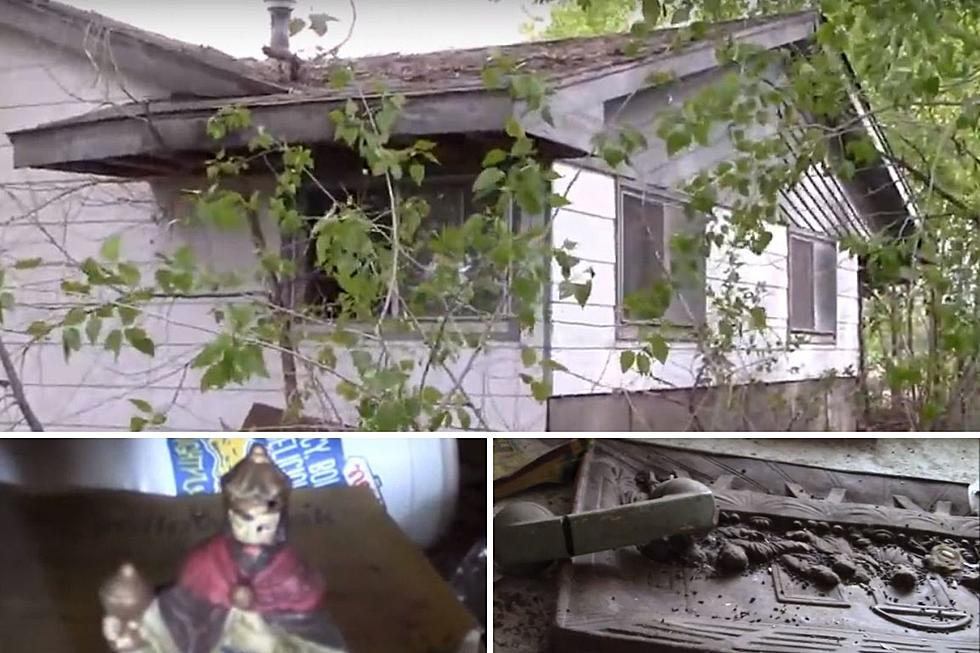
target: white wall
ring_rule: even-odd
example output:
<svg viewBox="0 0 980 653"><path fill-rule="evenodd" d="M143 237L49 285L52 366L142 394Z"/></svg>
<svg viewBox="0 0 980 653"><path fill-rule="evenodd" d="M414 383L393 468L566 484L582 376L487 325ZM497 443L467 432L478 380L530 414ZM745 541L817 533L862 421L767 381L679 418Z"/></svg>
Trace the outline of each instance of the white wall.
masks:
<svg viewBox="0 0 980 653"><path fill-rule="evenodd" d="M248 236L181 226L178 219L187 215L188 205L180 190L196 185L194 180L171 180L160 184L122 183L111 179L35 170L13 170L11 146L4 133L82 113L133 97L164 97L170 92L143 81L124 81L125 93L118 83L98 74L83 57L39 45L17 33L0 30L0 263L7 271L7 287L13 291L18 305L7 314L2 336L18 365L28 398L47 430L125 429L136 411L127 399L140 398L169 413L166 429L197 430L238 427L254 402L283 406L280 357L272 351L265 356L271 379L206 393L199 391L201 372L188 369L188 363L219 330L211 311L226 302L209 298L160 300L148 306L140 322L157 344L156 356L152 359L125 346L118 361L100 346L86 346L65 363L59 335L31 345L23 330L32 322L63 314L80 300L64 295L59 286L66 277L79 278L74 261L97 255L104 241L115 233L123 237L123 258L139 265L148 279L156 268L156 252L171 252L188 243L201 261L208 261L215 269L248 271L255 262ZM469 351L449 366L492 429L542 430L545 425L545 407L532 399L517 375L523 370L518 342L500 342L470 363ZM8 390L1 396L0 429L24 429L22 417ZM43 257L44 264L35 270L13 271L16 260ZM437 370L428 378L447 391L454 386L447 373ZM343 419L354 420L353 408L338 401ZM350 375L350 361L340 360L338 372ZM421 346L406 344L406 348L423 360ZM335 387L337 379L319 378L327 388ZM103 334L114 327L107 319ZM320 412L313 402L310 413Z"/></svg>
<svg viewBox="0 0 980 653"><path fill-rule="evenodd" d="M556 247L567 240L578 243L573 253L583 260L576 269L580 272L590 267L595 271L592 294L586 306L581 308L572 298L560 300L558 290L559 270L554 271L555 283L552 290L553 314L552 346L554 358L572 373L555 372L554 395L606 393L618 389L642 390L691 387L701 364L696 345L688 342L670 342L670 353L664 365L654 360L651 377L644 377L632 370L623 374L618 357L622 350L636 347L638 343L616 339L616 192L614 176L559 163L555 169L561 176L554 191L565 194L572 204L555 212L553 230ZM760 380L779 381L819 377L833 368L841 372L850 365L856 370L858 363L858 297L856 260L843 253L839 255L837 279L838 301L836 342L831 344L810 344L782 355L779 364L770 372L754 372L756 360L745 351L734 352L732 358ZM763 304L766 308L772 338L786 339L788 314L787 232L785 227L774 227L772 240L766 251L757 256L748 251L740 252L742 282L750 286L763 281L767 289ZM716 250L707 267L708 283L719 289L725 258Z"/></svg>

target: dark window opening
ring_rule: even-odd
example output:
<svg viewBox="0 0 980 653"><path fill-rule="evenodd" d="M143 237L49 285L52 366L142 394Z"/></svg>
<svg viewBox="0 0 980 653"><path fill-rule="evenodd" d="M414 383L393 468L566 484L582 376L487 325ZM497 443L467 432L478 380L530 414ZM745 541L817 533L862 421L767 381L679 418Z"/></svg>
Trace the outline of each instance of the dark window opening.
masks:
<svg viewBox="0 0 980 653"><path fill-rule="evenodd" d="M462 227L472 215L484 212L487 203L473 200L472 177L449 180L434 179L418 187L411 183L395 187L397 203L411 197L423 199L429 207L428 213L418 225L408 247L400 250L398 264L398 282L403 296L393 298L388 307L387 316L402 317L406 308L417 318L431 318L444 315L447 310L460 317L482 317L494 312L506 296L507 280L501 278L484 256L472 249L465 253L457 271L462 287L473 289L471 296L447 296L443 293L428 292L438 274L447 275L446 265L440 267L437 252L440 246L451 248L453 243L441 240L447 228ZM318 266L315 243L312 237L306 250L305 273L305 301L307 310L321 318L334 319L341 313L342 289L336 278ZM391 200L387 186L381 185L357 192L338 193L333 196L340 203L350 199L364 210L375 224L371 236L381 243L390 244L392 239ZM333 206L333 201L321 190L313 190L307 204L307 215L324 216ZM511 229L516 228L516 209L511 209L505 217ZM374 314L379 314L385 305L383 299L375 305Z"/></svg>
<svg viewBox="0 0 980 653"><path fill-rule="evenodd" d="M705 260L703 249L705 220L698 216L687 216L683 207L665 202L640 190L620 188L620 301L623 318L628 321L647 321L643 315L631 315L627 299L633 296L654 295L657 288L671 288L669 303L661 319L674 325L690 327L704 323L706 310L705 281Z"/></svg>

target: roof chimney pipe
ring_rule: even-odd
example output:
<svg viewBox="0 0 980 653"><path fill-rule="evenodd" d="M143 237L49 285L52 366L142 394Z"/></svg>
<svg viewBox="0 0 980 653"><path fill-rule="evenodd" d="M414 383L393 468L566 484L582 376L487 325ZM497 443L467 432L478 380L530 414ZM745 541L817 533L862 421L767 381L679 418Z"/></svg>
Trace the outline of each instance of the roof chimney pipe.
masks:
<svg viewBox="0 0 980 653"><path fill-rule="evenodd" d="M296 0L264 0L271 17L271 31L270 50L279 53L288 53L290 49L290 26L293 10L296 5Z"/></svg>

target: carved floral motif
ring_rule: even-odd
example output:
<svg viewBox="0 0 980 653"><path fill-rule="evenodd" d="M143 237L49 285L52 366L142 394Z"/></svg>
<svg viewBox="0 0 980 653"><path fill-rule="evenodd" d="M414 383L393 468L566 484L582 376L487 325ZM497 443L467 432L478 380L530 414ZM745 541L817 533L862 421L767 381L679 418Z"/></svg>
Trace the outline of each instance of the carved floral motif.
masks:
<svg viewBox="0 0 980 653"><path fill-rule="evenodd" d="M718 527L704 537L678 536L650 543L639 548L644 555L659 562L702 568L705 573L722 576L739 574L764 565L777 565L792 576L823 590L830 590L841 585L866 585L874 578L879 578L900 593L907 593L926 581L930 572L979 593L978 564L980 557L980 540L950 538L877 527L864 528L815 520L779 522L757 515L744 517L737 512L722 512ZM647 500L659 483L652 472L642 470L625 488L621 496L624 502Z"/></svg>

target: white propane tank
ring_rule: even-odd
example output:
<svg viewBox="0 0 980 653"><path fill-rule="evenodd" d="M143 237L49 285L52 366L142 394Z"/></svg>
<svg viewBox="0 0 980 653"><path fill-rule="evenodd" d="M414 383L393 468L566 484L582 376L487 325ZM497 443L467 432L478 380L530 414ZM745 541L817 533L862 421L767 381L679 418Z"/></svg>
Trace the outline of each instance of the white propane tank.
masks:
<svg viewBox="0 0 980 653"><path fill-rule="evenodd" d="M362 436L341 438L243 438L137 439L7 440L0 449L0 481L51 490L69 487L121 489L172 496L220 491L219 477L245 455L251 443L264 443L274 461L289 475L295 488L340 485L368 485L403 531L420 546L430 546L445 532L453 516L459 489L459 466L455 440L430 438L384 438Z"/></svg>

